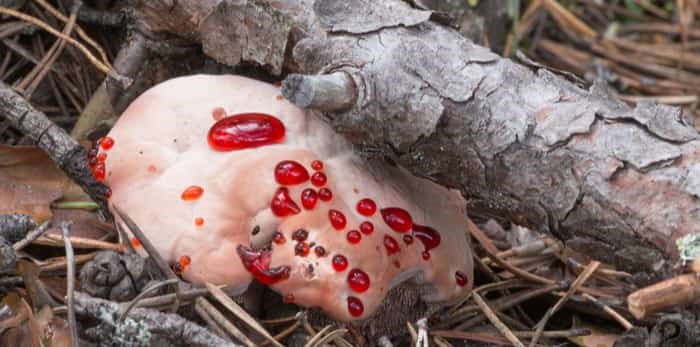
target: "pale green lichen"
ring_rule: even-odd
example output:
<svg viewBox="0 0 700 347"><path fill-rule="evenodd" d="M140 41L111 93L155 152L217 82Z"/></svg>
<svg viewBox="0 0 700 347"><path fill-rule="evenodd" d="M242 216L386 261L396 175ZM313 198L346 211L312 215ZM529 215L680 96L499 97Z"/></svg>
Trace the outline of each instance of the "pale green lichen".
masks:
<svg viewBox="0 0 700 347"><path fill-rule="evenodd" d="M683 237L676 240L676 244L679 251L679 255L682 265L685 265L687 262L692 261L699 257L700 257L700 233L696 233L692 234L688 234Z"/></svg>

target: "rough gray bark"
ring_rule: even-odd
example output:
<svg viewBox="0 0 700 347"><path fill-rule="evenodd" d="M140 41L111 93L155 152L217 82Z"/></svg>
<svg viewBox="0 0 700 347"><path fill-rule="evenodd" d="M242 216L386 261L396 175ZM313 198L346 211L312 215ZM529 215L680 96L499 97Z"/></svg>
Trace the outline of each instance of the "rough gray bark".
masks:
<svg viewBox="0 0 700 347"><path fill-rule="evenodd" d="M94 298L76 291L75 295L76 303L76 313L87 316L103 321L106 330L103 334L92 329L91 333L100 339L100 345L107 346L150 346L152 340L158 337L166 339L175 346L190 346L213 347L225 346L230 347L241 346L224 340L210 332L206 329L187 320L176 314L163 313L155 310L140 308L130 310L125 321L121 323L117 321L123 307L116 303L110 301Z"/></svg>
<svg viewBox="0 0 700 347"><path fill-rule="evenodd" d="M519 65L476 45L452 29L431 21L432 12L416 9L399 0L238 1L226 0L217 2L178 1L169 9L171 16L159 18L167 1L151 1L139 4L139 18L153 31L174 34L204 43L206 51L221 62L234 62L207 48L220 38L240 38L241 22L246 30L246 40L234 39L243 59L267 66L275 73L284 67L293 72L311 75L344 72L351 76L356 87L356 102L344 112L324 113L329 122L368 156L387 156L418 175L461 190L469 200L472 213L505 219L556 235L573 248L628 271L664 273L678 257L674 239L697 230L700 223L700 160L700 142L696 131L676 108L646 104L632 108L616 100L604 85L582 86L535 64ZM221 9L244 8L253 15L230 17L222 16ZM289 38L283 52L278 41L265 41L268 36ZM214 27L221 29L216 34L204 29Z"/></svg>
<svg viewBox="0 0 700 347"><path fill-rule="evenodd" d="M4 83L0 82L0 109L3 117L9 121L11 125L33 140L67 176L76 182L95 201L102 206L104 211L106 211L105 195L108 189L105 185L96 180L89 169L87 159L87 152L61 128L48 119L45 114L37 110L25 99Z"/></svg>

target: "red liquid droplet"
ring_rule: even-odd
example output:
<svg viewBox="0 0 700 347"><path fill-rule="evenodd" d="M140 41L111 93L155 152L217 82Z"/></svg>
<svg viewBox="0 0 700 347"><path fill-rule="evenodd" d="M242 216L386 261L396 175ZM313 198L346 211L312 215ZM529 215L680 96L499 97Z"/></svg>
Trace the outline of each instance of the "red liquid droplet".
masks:
<svg viewBox="0 0 700 347"><path fill-rule="evenodd" d="M287 160L278 163L275 168L275 178L278 183L284 185L295 185L300 184L306 182L309 178L309 174L307 170L299 163L295 161Z"/></svg>
<svg viewBox="0 0 700 347"><path fill-rule="evenodd" d="M423 252L422 253L422 258L427 261L428 260L432 257L431 256L429 252L425 251Z"/></svg>
<svg viewBox="0 0 700 347"><path fill-rule="evenodd" d="M274 214L279 217L284 217L295 214L299 214L300 210L296 204L289 196L289 192L287 188L281 186L276 192L271 202L271 209Z"/></svg>
<svg viewBox="0 0 700 347"><path fill-rule="evenodd" d="M221 151L227 151L253 148L265 145L279 143L284 140L285 132L285 128L282 122L277 118L270 115L258 113L243 113L224 118L216 122L211 128L208 134L208 142L211 148Z"/></svg>
<svg viewBox="0 0 700 347"><path fill-rule="evenodd" d="M324 186L327 182L327 176L322 172L315 172L311 177L311 183L316 186L320 187Z"/></svg>
<svg viewBox="0 0 700 347"><path fill-rule="evenodd" d="M100 143L100 147L104 150L108 150L112 148L114 144L114 140L110 137L104 137L98 142Z"/></svg>
<svg viewBox="0 0 700 347"><path fill-rule="evenodd" d="M424 250L427 252L436 247L440 245L441 239L439 232L434 229L427 226L420 225L414 224L412 233L415 238L422 242L425 248Z"/></svg>
<svg viewBox="0 0 700 347"><path fill-rule="evenodd" d="M98 150L93 143L93 147L91 147L87 154L88 159L91 159L96 157L98 153Z"/></svg>
<svg viewBox="0 0 700 347"><path fill-rule="evenodd" d="M321 257L325 256L326 252L325 248L321 246L316 246L314 249L315 254L319 257Z"/></svg>
<svg viewBox="0 0 700 347"><path fill-rule="evenodd" d="M92 171L94 176L97 181L103 181L105 177L105 164L103 163L97 163L94 167Z"/></svg>
<svg viewBox="0 0 700 347"><path fill-rule="evenodd" d="M105 197L106 199L110 199L112 195L112 191L111 188L107 187L107 189L105 193Z"/></svg>
<svg viewBox="0 0 700 347"><path fill-rule="evenodd" d="M97 154L97 162L99 162L104 163L105 162L107 158L107 154L104 152Z"/></svg>
<svg viewBox="0 0 700 347"><path fill-rule="evenodd" d="M149 173L155 173L157 170L157 168L153 165L149 165L147 169Z"/></svg>
<svg viewBox="0 0 700 347"><path fill-rule="evenodd" d="M185 255L180 257L178 262L177 265L179 265L178 270L181 272L185 271L190 264L191 264L191 260L189 256L188 256Z"/></svg>
<svg viewBox="0 0 700 347"><path fill-rule="evenodd" d="M413 242L413 237L410 235L404 235L403 238L404 243L408 245L412 244Z"/></svg>
<svg viewBox="0 0 700 347"><path fill-rule="evenodd" d="M356 206L357 212L365 216L373 216L377 209L377 207L374 201L366 198L359 201Z"/></svg>
<svg viewBox="0 0 700 347"><path fill-rule="evenodd" d="M332 257L332 265L334 269L338 272L342 272L343 271L347 268L348 264L346 257L342 255L339 254Z"/></svg>
<svg viewBox="0 0 700 347"><path fill-rule="evenodd" d="M313 170L318 171L322 170L324 166L323 162L319 160L315 160L311 162L311 166Z"/></svg>
<svg viewBox="0 0 700 347"><path fill-rule="evenodd" d="M196 217L194 221L195 225L198 226L202 226L204 223L204 219L201 217Z"/></svg>
<svg viewBox="0 0 700 347"><path fill-rule="evenodd" d="M328 212L329 219L333 227L337 230L341 230L345 227L347 222L345 217L344 214L339 211L332 209Z"/></svg>
<svg viewBox="0 0 700 347"><path fill-rule="evenodd" d="M226 113L224 108L222 107L216 107L212 112L212 116L215 121L218 121L226 117Z"/></svg>
<svg viewBox="0 0 700 347"><path fill-rule="evenodd" d="M291 303L295 302L295 298L293 294L286 294L283 298L283 302L286 303Z"/></svg>
<svg viewBox="0 0 700 347"><path fill-rule="evenodd" d="M374 227L372 223L368 221L364 221L366 222L362 222L359 227L360 230L363 234L368 235L372 234L374 230Z"/></svg>
<svg viewBox="0 0 700 347"><path fill-rule="evenodd" d="M358 298L351 296L350 295L347 299L348 307L348 312L354 317L358 317L362 315L364 311L364 307L362 301Z"/></svg>
<svg viewBox="0 0 700 347"><path fill-rule="evenodd" d="M348 274L347 280L348 284L352 290L358 293L365 292L370 286L370 279L368 275L363 271L359 269L352 269Z"/></svg>
<svg viewBox="0 0 700 347"><path fill-rule="evenodd" d="M332 199L333 195L331 190L327 188L320 188L318 192L319 198L323 201L329 201Z"/></svg>
<svg viewBox="0 0 700 347"><path fill-rule="evenodd" d="M382 217L387 225L395 231L400 233L404 233L410 231L413 225L412 218L409 213L405 210L400 208L394 207L389 207L381 210Z"/></svg>
<svg viewBox="0 0 700 347"><path fill-rule="evenodd" d="M283 280L288 279L290 274L290 266L281 266L273 268L270 268L270 251L268 250L254 251L240 244L237 248L237 252L245 268L250 272L252 276L260 282L266 285L271 285Z"/></svg>
<svg viewBox="0 0 700 347"><path fill-rule="evenodd" d="M274 243L280 245L285 243L286 242L286 238L285 237L282 233L278 232L275 232L273 235L272 239Z"/></svg>
<svg viewBox="0 0 700 347"><path fill-rule="evenodd" d="M318 195L315 190L311 189L312 188L307 188L302 191L301 196L301 200L302 204L305 209L310 210L314 208L316 204L318 199Z"/></svg>
<svg viewBox="0 0 700 347"><path fill-rule="evenodd" d="M347 233L346 237L348 242L352 244L356 244L360 242L362 237L359 231L355 230L351 230Z"/></svg>
<svg viewBox="0 0 700 347"><path fill-rule="evenodd" d="M400 251L400 247L398 243L393 237L386 235L385 234L383 242L389 256Z"/></svg>
<svg viewBox="0 0 700 347"><path fill-rule="evenodd" d="M202 196L204 191L202 187L195 185L191 185L193 186L188 187L183 191L181 195L181 199L185 201L193 201L197 200Z"/></svg>
<svg viewBox="0 0 700 347"><path fill-rule="evenodd" d="M462 287L466 286L468 281L467 277L461 272L460 271L456 271L455 274L455 279L457 284Z"/></svg>
<svg viewBox="0 0 700 347"><path fill-rule="evenodd" d="M300 242L295 245L294 251L295 249L295 255L305 257L309 254L310 249L309 245L305 242Z"/></svg>
<svg viewBox="0 0 700 347"><path fill-rule="evenodd" d="M397 268L400 268L401 265L398 259L396 259L393 261L393 265Z"/></svg>
<svg viewBox="0 0 700 347"><path fill-rule="evenodd" d="M306 241L306 240L308 237L308 231L307 231L303 229L299 229L295 231L294 231L292 235L292 239L299 242Z"/></svg>
<svg viewBox="0 0 700 347"><path fill-rule="evenodd" d="M137 247L136 248L141 246L141 242L137 239L138 238L132 237L130 241L133 247Z"/></svg>

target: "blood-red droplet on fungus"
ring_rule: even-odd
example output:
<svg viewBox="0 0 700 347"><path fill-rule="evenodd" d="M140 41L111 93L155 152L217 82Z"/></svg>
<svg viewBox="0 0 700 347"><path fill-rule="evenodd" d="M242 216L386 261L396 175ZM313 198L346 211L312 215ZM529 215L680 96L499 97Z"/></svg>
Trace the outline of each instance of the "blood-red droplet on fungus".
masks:
<svg viewBox="0 0 700 347"><path fill-rule="evenodd" d="M286 238L285 237L281 232L277 231L273 233L272 239L275 244L276 244L280 245L285 243L286 242Z"/></svg>
<svg viewBox="0 0 700 347"><path fill-rule="evenodd" d="M397 207L389 207L381 210L381 214L385 222L389 227L395 231L400 233L404 233L410 231L413 225L412 218L409 213L405 210Z"/></svg>
<svg viewBox="0 0 700 347"><path fill-rule="evenodd" d="M308 237L308 231L304 229L297 229L297 230L293 232L292 237L293 240L301 242L304 241L306 241Z"/></svg>
<svg viewBox="0 0 700 347"><path fill-rule="evenodd" d="M286 294L283 299L283 302L286 303L291 303L295 302L295 298L293 294L289 293L291 294Z"/></svg>
<svg viewBox="0 0 700 347"><path fill-rule="evenodd" d="M311 166L313 170L318 171L322 170L324 166L323 162L319 160L315 160L311 162Z"/></svg>
<svg viewBox="0 0 700 347"><path fill-rule="evenodd" d="M398 243L393 237L386 235L385 234L383 241L384 246L387 251L388 255L391 255L400 251L400 247Z"/></svg>
<svg viewBox="0 0 700 347"><path fill-rule="evenodd" d="M372 234L374 230L374 227L372 223L368 221L365 221L361 223L359 227L360 230L363 234L368 235Z"/></svg>
<svg viewBox="0 0 700 347"><path fill-rule="evenodd" d="M104 150L108 150L112 148L115 142L111 137L106 136L99 140L100 147Z"/></svg>
<svg viewBox="0 0 700 347"><path fill-rule="evenodd" d="M343 271L347 268L348 264L347 258L340 254L338 254L333 256L332 261L332 265L334 269L338 272L342 272Z"/></svg>
<svg viewBox="0 0 700 347"><path fill-rule="evenodd" d="M413 236L423 243L424 247L423 258L427 261L430 257L430 250L435 248L439 246L441 241L440 235L438 231L430 227L416 224L414 224L412 231Z"/></svg>
<svg viewBox="0 0 700 347"><path fill-rule="evenodd" d="M111 188L107 187L105 194L105 198L108 199L110 199L112 195L112 191Z"/></svg>
<svg viewBox="0 0 700 347"><path fill-rule="evenodd" d="M351 230L346 234L346 238L348 242L352 244L356 244L360 242L362 237L361 233L359 231L355 230Z"/></svg>
<svg viewBox="0 0 700 347"><path fill-rule="evenodd" d="M320 188L318 192L319 199L320 199L323 201L329 201L332 199L333 195L331 190L327 188Z"/></svg>
<svg viewBox="0 0 700 347"><path fill-rule="evenodd" d="M105 177L105 172L106 168L104 163L98 163L100 162L96 163L92 170L93 175L97 181L103 181Z"/></svg>
<svg viewBox="0 0 700 347"><path fill-rule="evenodd" d="M348 274L347 281L350 288L357 293L361 293L366 291L370 286L370 279L368 275L364 271L355 268L351 270Z"/></svg>
<svg viewBox="0 0 700 347"><path fill-rule="evenodd" d="M305 188L301 193L301 201L302 205L305 209L310 210L314 208L316 204L318 199L318 195L315 190L310 188Z"/></svg>
<svg viewBox="0 0 700 347"><path fill-rule="evenodd" d="M295 255L305 257L309 254L310 248L308 243L304 242L298 242L295 246L294 251L295 249Z"/></svg>
<svg viewBox="0 0 700 347"><path fill-rule="evenodd" d="M367 198L363 199L362 199L357 203L356 208L357 212L365 216L373 216L377 209L376 203L372 200Z"/></svg>
<svg viewBox="0 0 700 347"><path fill-rule="evenodd" d="M97 160L97 162L102 162L102 163L106 161L107 157L107 153L103 152L101 153L99 153L96 158Z"/></svg>
<svg viewBox="0 0 700 347"><path fill-rule="evenodd" d="M199 227L204 225L204 219L201 217L196 217L194 220L195 225Z"/></svg>
<svg viewBox="0 0 700 347"><path fill-rule="evenodd" d="M348 311L352 317L358 317L362 315L364 311L364 307L362 301L358 298L351 296L347 297Z"/></svg>
<svg viewBox="0 0 700 347"><path fill-rule="evenodd" d="M282 122L277 118L270 115L259 113L243 113L226 117L218 121L211 127L207 137L210 147L219 151L227 151L253 148L283 142L285 135L285 128Z"/></svg>
<svg viewBox="0 0 700 347"><path fill-rule="evenodd" d="M154 173L158 170L157 169L155 165L149 165L147 168L148 172L150 173Z"/></svg>
<svg viewBox="0 0 700 347"><path fill-rule="evenodd" d="M141 243L137 238L133 237L130 240L131 243L133 247L137 248L141 246Z"/></svg>
<svg viewBox="0 0 700 347"><path fill-rule="evenodd" d="M290 266L281 266L270 268L270 263L271 253L267 248L259 251L254 251L243 245L238 245L237 251L244 267L248 270L255 279L266 285L271 285L283 280L288 279L290 275Z"/></svg>
<svg viewBox="0 0 700 347"><path fill-rule="evenodd" d="M297 204L293 201L289 195L288 189L284 187L280 187L276 192L271 202L271 209L274 214L279 217L285 217L291 215L297 214L301 211Z"/></svg>
<svg viewBox="0 0 700 347"><path fill-rule="evenodd" d="M202 187L195 185L193 185L186 188L185 189L181 194L181 199L185 201L193 201L198 200L202 196L204 191Z"/></svg>
<svg viewBox="0 0 700 347"><path fill-rule="evenodd" d="M431 256L429 252L425 251L423 252L422 253L422 258L427 261L428 260L432 257Z"/></svg>
<svg viewBox="0 0 700 347"><path fill-rule="evenodd" d="M328 211L328 216L332 226L337 230L342 230L346 225L347 221L345 215L341 212L337 210L332 209Z"/></svg>
<svg viewBox="0 0 700 347"><path fill-rule="evenodd" d="M395 259L393 262L393 264L396 268L400 268L401 266L401 265L398 259Z"/></svg>
<svg viewBox="0 0 700 347"><path fill-rule="evenodd" d="M280 184L285 185L297 185L306 182L309 178L309 174L305 167L299 163L295 161L290 160L286 160L278 163L275 168L274 173L276 181Z"/></svg>
<svg viewBox="0 0 700 347"><path fill-rule="evenodd" d="M456 282L459 286L463 287L467 285L468 281L467 277L460 271L456 271L455 274L455 278Z"/></svg>
<svg viewBox="0 0 700 347"><path fill-rule="evenodd" d="M319 245L319 246L314 247L314 251L315 253L318 257L322 257L326 255L326 251L325 248Z"/></svg>
<svg viewBox="0 0 700 347"><path fill-rule="evenodd" d="M403 235L403 237L402 238L405 244L409 245L413 243L413 237L410 235Z"/></svg>
<svg viewBox="0 0 700 347"><path fill-rule="evenodd" d="M315 172L311 177L311 183L315 186L320 187L324 186L327 182L327 176L322 172Z"/></svg>

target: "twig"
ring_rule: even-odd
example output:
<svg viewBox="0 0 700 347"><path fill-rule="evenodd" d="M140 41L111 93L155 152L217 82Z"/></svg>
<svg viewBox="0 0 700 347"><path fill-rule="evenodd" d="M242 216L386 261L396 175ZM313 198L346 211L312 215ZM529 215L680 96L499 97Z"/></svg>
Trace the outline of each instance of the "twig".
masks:
<svg viewBox="0 0 700 347"><path fill-rule="evenodd" d="M79 49L96 68L107 75L119 80L124 81L130 80L127 78L119 75L106 65L98 60L86 47L72 38L63 34L64 33L59 32L47 24L35 17L27 15L15 10L0 6L0 13L8 15L26 21L43 29L55 36L64 40Z"/></svg>
<svg viewBox="0 0 700 347"><path fill-rule="evenodd" d="M123 246L118 243L114 243L79 237L70 237L69 240L73 247L78 248L82 248L106 250L110 250L118 252L123 252ZM54 246L60 246L66 242L62 235L50 234L46 234L33 241L36 244Z"/></svg>
<svg viewBox="0 0 700 347"><path fill-rule="evenodd" d="M198 297L195 302L195 305L198 306L210 315L214 320L218 324L232 336L241 342L245 345L249 347L256 347L255 343L253 342L234 325L220 312L210 303L203 297Z"/></svg>
<svg viewBox="0 0 700 347"><path fill-rule="evenodd" d="M147 288L143 290L133 299L129 303L121 314L118 320L118 323L121 323L128 314L131 309L142 299L151 292L161 288L168 285L177 284L178 280L176 279L169 279L156 284Z"/></svg>
<svg viewBox="0 0 700 347"><path fill-rule="evenodd" d="M525 347L520 341L506 325L502 323L502 322L485 302L478 293L474 292L473 291L472 296L474 300L481 309L482 311L491 322L503 335L510 343L517 347Z"/></svg>
<svg viewBox="0 0 700 347"><path fill-rule="evenodd" d="M428 347L429 345L428 332L427 319L425 318L420 318L416 323L417 328L418 326L418 332L416 344L415 346L418 347Z"/></svg>
<svg viewBox="0 0 700 347"><path fill-rule="evenodd" d="M585 328L579 328L581 329L560 330L544 331L541 335L542 337L553 338L564 338L590 335L592 330ZM449 338L468 339L476 333L471 332L455 331L453 330L449 331L439 330L437 331L432 331L430 335L445 337ZM518 337L525 338L529 338L533 336L535 332L529 331L513 331L513 334Z"/></svg>
<svg viewBox="0 0 700 347"><path fill-rule="evenodd" d="M601 308L602 310L608 314L616 321L626 330L631 330L634 326L630 322L617 312L607 305L601 302L591 295L583 292L582 296L592 302L597 306Z"/></svg>
<svg viewBox="0 0 700 347"><path fill-rule="evenodd" d="M68 322L71 334L72 346L77 347L79 346L77 324L75 312L74 296L75 274L75 269L74 254L72 246L70 242L65 242L65 250L67 261L67 287L66 294L67 298ZM59 226L65 240L69 237L71 222L62 222Z"/></svg>
<svg viewBox="0 0 700 347"><path fill-rule="evenodd" d="M224 339L230 340L230 338L222 328L216 322L214 318L199 304L195 302L194 308L195 312L204 320L210 330L211 330L217 335Z"/></svg>
<svg viewBox="0 0 700 347"><path fill-rule="evenodd" d="M307 343L308 344L304 347L320 347L325 345L326 343L342 336L348 332L348 329L340 328L337 329L332 331L328 333L324 336L320 338L313 344ZM321 334L319 331L319 335Z"/></svg>
<svg viewBox="0 0 700 347"><path fill-rule="evenodd" d="M584 270L576 279L569 288L564 296L559 299L555 305L550 308L538 323L536 328L536 332L530 342L530 347L535 346L541 335L548 321L564 304L586 281L596 270L600 265L601 263L597 261L591 261Z"/></svg>
<svg viewBox="0 0 700 347"><path fill-rule="evenodd" d="M108 67L112 68L107 57L105 52L100 45L90 38L84 30L80 26L76 26L76 31L81 38L95 49L99 53L103 63ZM35 0L37 3L54 16L63 22L67 22L68 18L50 4L44 0ZM79 11L84 12L85 8L84 5ZM81 16L80 12L78 15L79 19Z"/></svg>
<svg viewBox="0 0 700 347"><path fill-rule="evenodd" d="M128 315L129 318L140 321L147 326L150 332L159 334L168 337L177 337L183 345L193 345L205 347L239 347L239 345L228 342L213 334L208 330L189 321L176 314L163 313L152 309L136 308L130 311ZM106 316L116 320L116 316L120 311L120 305L110 301L91 297L86 294L75 292L76 306L76 312L80 314L89 316L100 320L104 320Z"/></svg>
<svg viewBox="0 0 700 347"><path fill-rule="evenodd" d="M332 326L331 325L327 325L322 329L312 336L310 340L303 346L306 347L310 347L314 345L324 334L332 328Z"/></svg>
<svg viewBox="0 0 700 347"><path fill-rule="evenodd" d="M227 295L218 287L210 283L206 283L206 287L213 296L232 313L238 317L276 346L283 347L283 345L273 338L272 335L242 308Z"/></svg>
<svg viewBox="0 0 700 347"><path fill-rule="evenodd" d="M84 191L89 194L92 199L100 204L104 211L108 211L104 198L108 188L94 178L86 160L87 154L85 150L61 128L56 125L42 113L38 111L21 96L4 83L0 81L0 113L12 126L37 143L37 144L66 175L81 186Z"/></svg>

